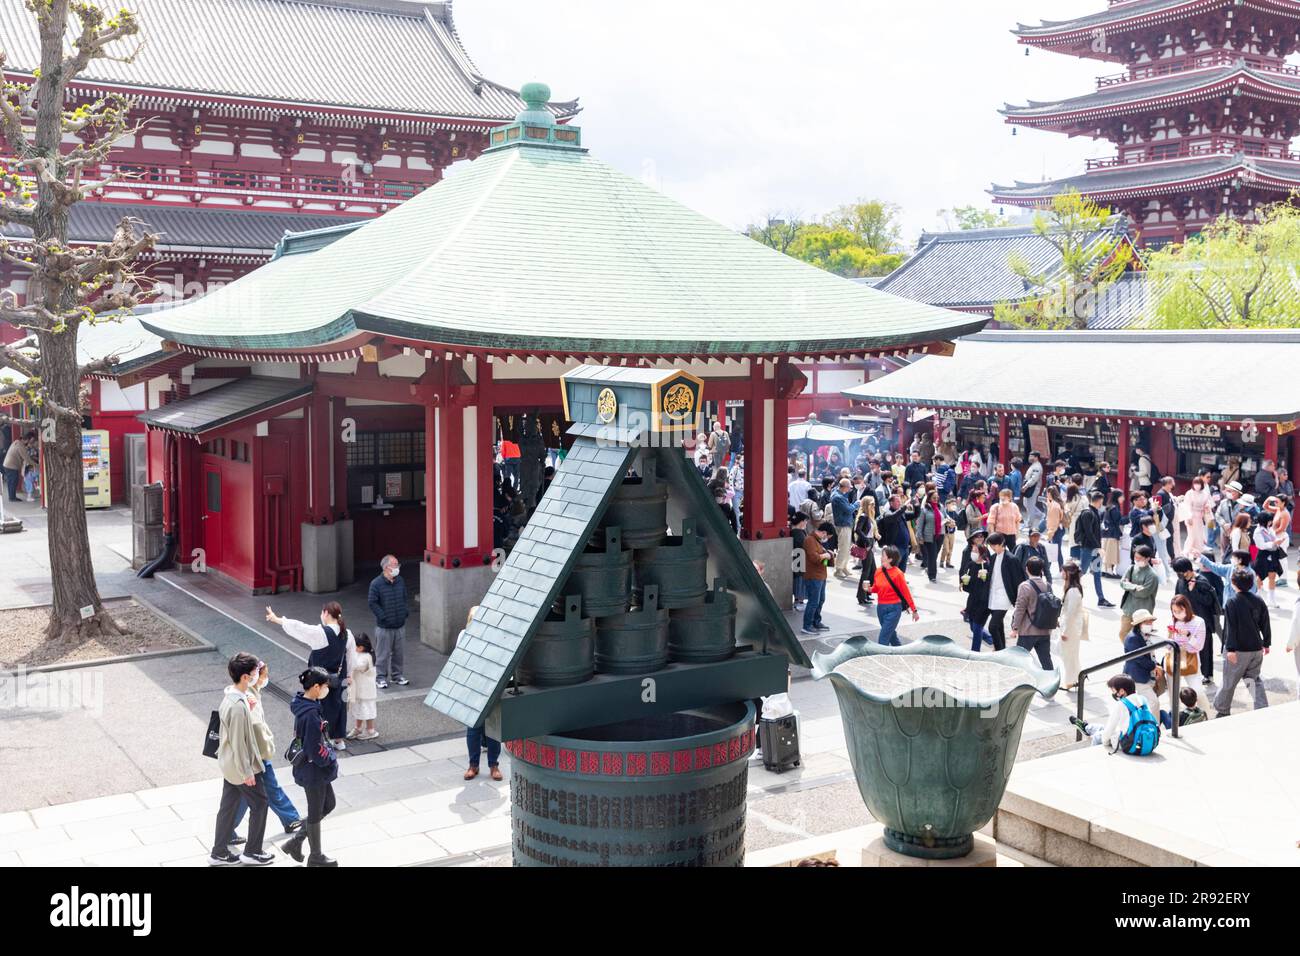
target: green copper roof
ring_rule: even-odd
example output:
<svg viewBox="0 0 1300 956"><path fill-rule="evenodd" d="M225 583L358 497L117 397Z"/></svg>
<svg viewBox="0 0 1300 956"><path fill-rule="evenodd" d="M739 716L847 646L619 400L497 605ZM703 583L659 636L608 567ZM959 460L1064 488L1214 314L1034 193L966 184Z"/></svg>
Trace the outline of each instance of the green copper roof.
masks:
<svg viewBox="0 0 1300 956"><path fill-rule="evenodd" d="M197 347L249 350L318 346L346 338L361 329L456 347L569 352L750 355L848 351L923 344L976 331L985 321L889 295L798 262L713 222L580 150L524 140L486 152L461 171L394 210L315 250L281 257L201 299L147 319L145 325L165 338Z"/></svg>

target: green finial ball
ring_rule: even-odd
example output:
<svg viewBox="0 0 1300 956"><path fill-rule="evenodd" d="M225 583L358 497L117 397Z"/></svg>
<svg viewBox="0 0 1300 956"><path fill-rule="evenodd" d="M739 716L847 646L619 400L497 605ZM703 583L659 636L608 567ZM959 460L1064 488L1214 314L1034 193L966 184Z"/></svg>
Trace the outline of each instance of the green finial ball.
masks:
<svg viewBox="0 0 1300 956"><path fill-rule="evenodd" d="M529 110L539 110L544 109L551 99L551 89L547 84L539 82L531 82L524 85L520 91L520 95Z"/></svg>

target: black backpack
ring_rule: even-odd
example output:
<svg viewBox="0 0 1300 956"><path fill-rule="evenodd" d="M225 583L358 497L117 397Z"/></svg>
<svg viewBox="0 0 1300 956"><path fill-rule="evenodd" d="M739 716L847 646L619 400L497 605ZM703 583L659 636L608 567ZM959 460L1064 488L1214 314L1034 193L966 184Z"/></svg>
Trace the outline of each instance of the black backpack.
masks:
<svg viewBox="0 0 1300 956"><path fill-rule="evenodd" d="M1155 462L1154 457L1149 457L1148 459L1150 463L1150 472L1153 485L1158 485L1164 476L1158 467Z"/></svg>
<svg viewBox="0 0 1300 956"><path fill-rule="evenodd" d="M1035 628L1047 631L1054 630L1058 625L1062 607L1062 600L1055 595L1049 586L1046 590L1039 590L1036 584L1031 581L1031 585L1037 593L1037 600L1031 618L1031 623Z"/></svg>
<svg viewBox="0 0 1300 956"><path fill-rule="evenodd" d="M956 528L964 532L968 526L968 516L966 508L961 508L957 513L955 521Z"/></svg>

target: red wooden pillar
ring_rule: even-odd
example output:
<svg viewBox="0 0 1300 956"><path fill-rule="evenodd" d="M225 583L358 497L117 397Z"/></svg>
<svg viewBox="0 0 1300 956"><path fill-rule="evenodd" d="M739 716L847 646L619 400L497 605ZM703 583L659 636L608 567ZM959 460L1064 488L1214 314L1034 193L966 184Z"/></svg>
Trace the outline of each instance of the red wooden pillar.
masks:
<svg viewBox="0 0 1300 956"><path fill-rule="evenodd" d="M488 363L485 358L480 358L477 364L477 434L476 441L479 464L477 472L477 551L484 554L493 551L493 529L492 512L494 497L494 423L495 407L493 381L493 365Z"/></svg>
<svg viewBox="0 0 1300 956"><path fill-rule="evenodd" d="M764 502L773 470L766 456L770 450L764 446L770 432L766 415L765 401L769 385L764 376L767 364L757 358L751 362L749 395L745 407L744 439L745 455L745 476L743 494L743 517L741 534L743 538L752 539L758 537L763 527Z"/></svg>
<svg viewBox="0 0 1300 956"><path fill-rule="evenodd" d="M905 455L907 454L909 444L907 435L908 411L906 408L900 408L897 415L896 425L897 435L897 450Z"/></svg>
<svg viewBox="0 0 1300 956"><path fill-rule="evenodd" d="M1127 512L1129 508L1129 487L1130 421L1126 419L1120 419L1118 429L1118 460L1116 472L1116 485L1123 493L1122 511Z"/></svg>
<svg viewBox="0 0 1300 956"><path fill-rule="evenodd" d="M1264 459L1271 460L1276 464L1278 463L1278 434L1275 426L1265 426L1264 439Z"/></svg>
<svg viewBox="0 0 1300 956"><path fill-rule="evenodd" d="M330 494L330 449L334 438L330 424L330 403L328 397L318 390L312 392L308 412L308 498L309 502L308 519L311 524L329 524L333 522Z"/></svg>
<svg viewBox="0 0 1300 956"><path fill-rule="evenodd" d="M1289 439L1289 445L1288 468L1290 480L1294 483L1300 480L1300 431L1291 431ZM1296 524L1295 517L1300 508L1295 508L1293 512L1293 528Z"/></svg>
<svg viewBox="0 0 1300 956"><path fill-rule="evenodd" d="M1011 457L1009 443L1009 420L1007 414L999 412L998 419L999 435L998 433L999 461L1009 475L1010 472L1010 461Z"/></svg>
<svg viewBox="0 0 1300 956"><path fill-rule="evenodd" d="M440 410L427 395L424 401L425 458L424 481L425 507L425 561L432 561L438 549L438 510L439 504L437 439ZM444 395L440 382L438 387L438 402L442 401Z"/></svg>

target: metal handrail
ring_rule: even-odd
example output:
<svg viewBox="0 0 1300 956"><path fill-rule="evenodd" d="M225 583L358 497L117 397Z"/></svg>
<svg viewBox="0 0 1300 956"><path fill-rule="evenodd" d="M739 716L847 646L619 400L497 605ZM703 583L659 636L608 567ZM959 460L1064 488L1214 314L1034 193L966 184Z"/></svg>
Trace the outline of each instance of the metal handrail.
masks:
<svg viewBox="0 0 1300 956"><path fill-rule="evenodd" d="M1177 651L1182 648L1176 640L1167 639L1152 644L1097 665L1079 671L1077 683L1077 718L1082 722L1084 715L1084 689L1087 676L1092 673L1152 652L1156 648L1167 646ZM1172 734L1175 738L1179 737L1178 715L1180 702L1179 695L1181 680L1181 656L1175 652L1174 657L1175 665L1173 669L1171 690L1172 694L1171 709ZM1076 742L1083 739L1082 729L1076 728ZM1159 707L1154 717L1159 721Z"/></svg>

